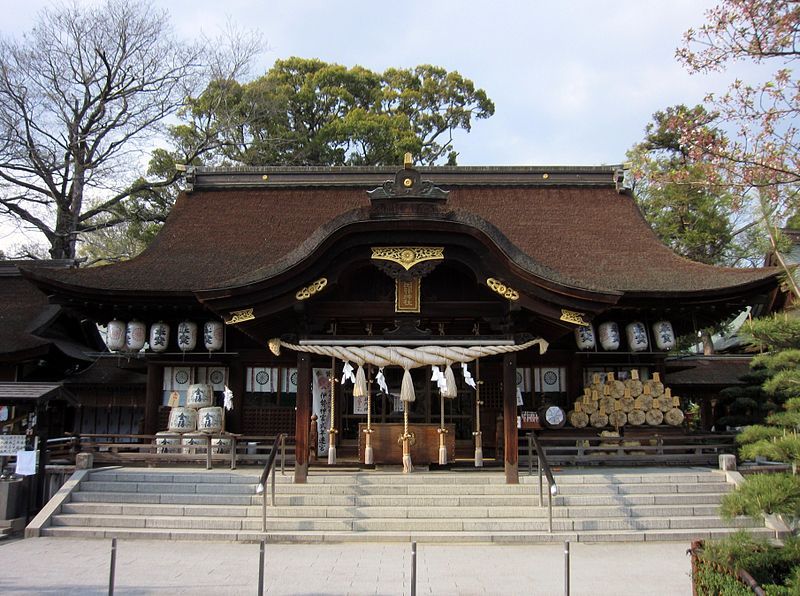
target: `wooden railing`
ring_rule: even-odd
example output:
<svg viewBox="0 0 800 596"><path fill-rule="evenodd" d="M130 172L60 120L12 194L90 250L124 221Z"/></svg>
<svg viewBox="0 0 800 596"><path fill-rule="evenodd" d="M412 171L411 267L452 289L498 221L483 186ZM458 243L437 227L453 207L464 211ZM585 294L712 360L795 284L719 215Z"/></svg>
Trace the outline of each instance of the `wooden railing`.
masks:
<svg viewBox="0 0 800 596"><path fill-rule="evenodd" d="M184 463L191 464L209 461L206 445L202 443L193 445L168 445L156 444L156 438L163 438L163 435L136 434L83 434L70 437L70 440L58 444L58 452L62 458L71 453L74 461L74 454L80 452L93 453L95 463L126 465L150 465ZM272 444L276 436L262 436L214 434L213 438L235 438L235 453L231 454L230 445L212 445L210 461L219 464L226 463L234 465L263 465L269 457ZM289 464L294 465L294 437L286 437L286 459Z"/></svg>
<svg viewBox="0 0 800 596"><path fill-rule="evenodd" d="M643 435L615 437L605 437L573 434L568 431L559 432L541 433L537 437L551 465L622 464L657 464L717 465L720 453L736 453L735 433L663 435L654 434L649 436ZM519 451L520 465L528 465L527 444L522 442L527 440L521 434Z"/></svg>

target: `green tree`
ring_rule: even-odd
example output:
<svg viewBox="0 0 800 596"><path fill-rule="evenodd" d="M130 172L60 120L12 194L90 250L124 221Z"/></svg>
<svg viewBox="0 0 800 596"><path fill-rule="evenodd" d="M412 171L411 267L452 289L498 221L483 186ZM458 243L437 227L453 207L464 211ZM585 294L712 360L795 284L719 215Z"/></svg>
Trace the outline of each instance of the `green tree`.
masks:
<svg viewBox="0 0 800 596"><path fill-rule="evenodd" d="M713 264L737 265L744 261L753 262L763 257L766 248L754 238L755 221L751 220L737 225L743 218L735 195L705 159L692 159L689 147L683 142L679 131L674 128L674 122L690 119L702 127L706 136L713 139L724 137L723 133L714 126L715 115L709 113L701 106L689 107L677 105L655 113L652 122L646 126L644 140L633 147L627 154L630 166L630 178L634 195L645 218L662 241L679 254L695 261Z"/></svg>
<svg viewBox="0 0 800 596"><path fill-rule="evenodd" d="M722 511L726 516L745 514L752 516L774 513L784 515L791 524L800 517L800 482L797 477L797 467L800 462L800 380L800 312L795 311L752 321L745 328L753 345L764 351L752 361L752 367L764 371L762 389L775 403L783 406L782 410L770 414L766 419L766 424L749 426L737 436L741 458L750 460L760 457L791 464L793 474L789 476L776 474L758 475L750 477L723 500Z"/></svg>
<svg viewBox="0 0 800 596"><path fill-rule="evenodd" d="M183 112L185 123L173 129L173 137L180 141L197 136L210 136L215 138L217 150L207 157L213 162L252 165L376 165L401 163L404 152L411 152L419 163L431 165L444 159L454 164L457 156L453 144L453 133L459 129L470 131L473 119L489 118L495 107L484 91L458 73L425 64L411 69L389 69L382 74L357 66L351 68L318 60L293 57L277 61L264 76L245 84L229 79L214 80Z"/></svg>

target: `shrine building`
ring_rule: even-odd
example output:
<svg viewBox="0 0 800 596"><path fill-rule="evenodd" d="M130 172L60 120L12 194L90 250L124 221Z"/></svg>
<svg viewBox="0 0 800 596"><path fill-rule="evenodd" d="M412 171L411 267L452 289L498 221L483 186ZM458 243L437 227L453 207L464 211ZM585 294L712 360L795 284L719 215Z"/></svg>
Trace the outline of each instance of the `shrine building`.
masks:
<svg viewBox="0 0 800 596"><path fill-rule="evenodd" d="M664 387L665 361L678 339L726 319L750 305L768 306L778 291L777 270L723 268L688 261L662 244L642 217L618 167L402 167L334 167L187 168L187 189L179 196L161 232L143 253L127 262L92 268L23 268L23 275L65 311L106 328L109 354L119 362L134 360L146 363L146 387L139 433L156 434L179 423L169 416L189 404L195 387L209 387L215 408L230 400L225 429L249 435L290 434L296 443L295 482L305 482L310 455L377 464L440 465L481 456L503 464L507 482L517 482L518 436L528 426L607 429L635 426L643 430L682 425L687 404Z"/></svg>

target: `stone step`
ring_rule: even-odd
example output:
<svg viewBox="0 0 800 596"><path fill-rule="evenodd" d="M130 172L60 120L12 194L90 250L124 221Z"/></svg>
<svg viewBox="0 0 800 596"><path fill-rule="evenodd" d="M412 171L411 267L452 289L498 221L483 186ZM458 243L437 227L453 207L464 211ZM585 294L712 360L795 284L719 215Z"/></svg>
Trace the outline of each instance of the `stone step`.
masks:
<svg viewBox="0 0 800 596"><path fill-rule="evenodd" d="M315 484L298 485L282 483L276 485L276 494L309 495L386 495L435 496L470 495L538 495L538 484L505 485L501 484L437 485L347 484ZM211 483L175 483L147 481L111 480L85 480L80 487L83 492L115 492L173 494L255 494L256 484L240 483L223 484ZM674 484L652 483L604 485L596 484L559 484L559 495L602 494L664 494L702 492L727 492L732 489L726 482L706 482L697 484Z"/></svg>
<svg viewBox="0 0 800 596"><path fill-rule="evenodd" d="M334 495L276 494L276 505L282 506L392 507L534 507L538 506L538 495L429 495L425 496L403 495ZM263 497L255 494L162 493L146 492L113 492L79 491L72 494L73 502L89 502L194 505L233 505L237 506L260 505ZM667 494L631 494L559 495L553 499L554 507L595 506L622 506L713 505L719 503L722 495L718 493L671 493Z"/></svg>
<svg viewBox="0 0 800 596"><path fill-rule="evenodd" d="M547 519L510 518L506 519L499 518L476 520L455 518L451 519L370 519L290 518L267 518L267 531L347 531L370 532L395 531L415 532L419 531L436 532L538 532L547 531L549 524ZM153 516L59 514L52 518L52 526L67 526L117 528L158 528L172 530L188 529L214 531L260 530L262 521L257 518L219 517ZM755 528L755 522L747 518L725 521L715 517L679 518L623 518L596 520L582 520L559 518L553 520L553 531L564 532L635 530L639 531L681 529Z"/></svg>
<svg viewBox="0 0 800 596"><path fill-rule="evenodd" d="M295 485L291 474L276 475L276 506L267 506L267 540L274 542L317 542L417 540L423 542L487 542L526 543L561 541L641 540L686 540L730 533L738 528L769 536L769 530L747 518L723 521L718 516L718 503L732 487L719 472L697 469L657 471L567 471L557 475L559 493L553 500L553 533L549 532L547 497L539 507L538 476L521 476L519 485L506 485L503 472L483 471L418 472L410 475L380 471L313 471L307 484ZM137 538L260 541L263 496L255 493L258 471L141 470L120 468L92 472L51 521L43 535Z"/></svg>
<svg viewBox="0 0 800 596"><path fill-rule="evenodd" d="M201 473L187 471L182 473L173 472L131 471L104 470L91 472L87 481L116 482L145 482L168 483L181 483L198 484L202 483L217 484L256 484L260 475L251 473L241 474L222 472L217 473L205 471Z"/></svg>
<svg viewBox="0 0 800 596"><path fill-rule="evenodd" d="M168 530L133 528L93 528L60 526L42 529L42 535L83 538L105 538L167 540L201 540L257 542L263 539L270 543L408 542L429 543L490 543L521 544L579 542L599 542L622 541L626 542L657 541L677 541L689 543L693 540L721 538L735 532L736 528L727 528L695 530L667 529L642 532L624 531L545 532L505 532L501 533L477 532L388 532L317 532L271 531L265 534L259 531L246 531ZM764 528L752 528L747 533L768 538L774 533Z"/></svg>
<svg viewBox="0 0 800 596"><path fill-rule="evenodd" d="M535 506L525 507L439 507L431 508L399 507L363 507L301 506L295 507L267 506L267 517L330 518L459 518L470 519L493 518L547 518L547 508ZM174 505L76 502L65 504L61 510L65 514L99 515L194 516L239 517L261 517L261 506L201 505ZM609 505L588 507L555 507L552 514L556 518L564 518L664 517L715 516L718 511L717 505L639 506L628 507Z"/></svg>
<svg viewBox="0 0 800 596"><path fill-rule="evenodd" d="M334 485L425 485L497 485L508 486L502 473L485 472L465 473L443 472L420 472L409 475L395 474L382 474L374 472L362 472L353 474L336 474L326 473L309 475L306 486ZM106 481L171 483L256 484L260 475L251 470L239 473L197 471L180 473L149 471L93 471L89 481ZM556 473L556 482L561 485L586 484L644 484L719 483L725 480L723 475L714 471L702 471L698 473L675 474L671 473L637 474L592 474ZM276 484L293 484L292 472L288 470L285 475L277 474ZM538 484L538 477L534 476L520 475L520 485Z"/></svg>

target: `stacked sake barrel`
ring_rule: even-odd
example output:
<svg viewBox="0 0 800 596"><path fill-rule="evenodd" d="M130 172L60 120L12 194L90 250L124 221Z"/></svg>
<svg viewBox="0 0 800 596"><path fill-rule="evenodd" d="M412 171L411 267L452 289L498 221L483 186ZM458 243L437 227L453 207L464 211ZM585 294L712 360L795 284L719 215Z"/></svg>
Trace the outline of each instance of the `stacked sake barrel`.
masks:
<svg viewBox="0 0 800 596"><path fill-rule="evenodd" d="M217 433L222 431L222 408L213 407L214 400L213 387L208 384L191 384L188 389L185 406L177 406L170 409L168 433L158 433L156 440L157 444L179 444L183 447L184 453L205 453L208 437L206 433ZM170 438L167 434L172 435L172 443L166 443ZM180 440L175 437L175 433L180 434Z"/></svg>
<svg viewBox="0 0 800 596"><path fill-rule="evenodd" d="M604 380L600 374L594 374L592 383L584 389L584 393L574 404L574 409L568 413L568 418L573 427L580 428L591 426L597 428L612 426L617 429L626 425L639 426L645 425L656 426L665 423L677 427L684 421L684 415L680 408L680 398L671 394L671 389L664 386L658 373L653 373L653 379L642 382L639 378L638 370L632 370L629 378L624 381L616 379L613 372L607 373Z"/></svg>

